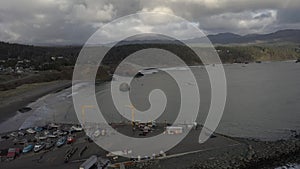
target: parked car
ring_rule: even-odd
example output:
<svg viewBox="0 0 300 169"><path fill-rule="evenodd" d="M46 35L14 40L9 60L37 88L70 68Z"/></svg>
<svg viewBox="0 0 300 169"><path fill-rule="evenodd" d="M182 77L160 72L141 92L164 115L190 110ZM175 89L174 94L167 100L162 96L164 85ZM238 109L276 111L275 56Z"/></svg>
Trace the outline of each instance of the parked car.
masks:
<svg viewBox="0 0 300 169"><path fill-rule="evenodd" d="M99 137L101 133L100 134L100 130L97 130L93 133L93 137L97 138L98 137Z"/></svg>
<svg viewBox="0 0 300 169"><path fill-rule="evenodd" d="M26 147L24 147L22 152L25 153L29 153L27 152L33 151L31 150L35 147L34 146L33 144L31 144L27 145Z"/></svg>
<svg viewBox="0 0 300 169"><path fill-rule="evenodd" d="M57 147L59 147L63 146L66 142L67 138L64 136L59 139L58 140L56 144Z"/></svg>

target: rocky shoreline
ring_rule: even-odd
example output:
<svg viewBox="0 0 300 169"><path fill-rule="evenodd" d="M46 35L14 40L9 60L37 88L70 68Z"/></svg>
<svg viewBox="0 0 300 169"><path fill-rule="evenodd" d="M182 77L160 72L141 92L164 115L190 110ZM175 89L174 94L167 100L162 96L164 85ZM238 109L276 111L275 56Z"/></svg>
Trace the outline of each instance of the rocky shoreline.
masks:
<svg viewBox="0 0 300 169"><path fill-rule="evenodd" d="M236 148L221 150L218 152L205 152L197 153L183 157L178 157L171 159L165 159L150 161L146 163L136 165L134 168L178 168L201 169L245 169L260 168L264 169L275 168L279 166L284 166L287 164L300 164L300 141L299 137L295 137L287 140L269 141L261 141L252 139L240 138L231 138L243 144L243 146L239 148ZM188 159L193 163L183 165L178 162L187 163L189 162ZM176 162L178 163L172 166L171 164Z"/></svg>
<svg viewBox="0 0 300 169"><path fill-rule="evenodd" d="M292 158L300 155L300 139L282 140L273 142L261 141L250 140L244 139L238 139L248 145L246 152L242 154L234 154L234 151L231 153L220 154L219 159L212 161L205 161L207 162L197 164L197 163L190 167L194 169L203 168L207 169L210 168L232 168L236 169L241 168L268 168L277 166L281 164L285 164L289 162L296 162L297 158L294 159ZM278 165L275 164L278 163Z"/></svg>

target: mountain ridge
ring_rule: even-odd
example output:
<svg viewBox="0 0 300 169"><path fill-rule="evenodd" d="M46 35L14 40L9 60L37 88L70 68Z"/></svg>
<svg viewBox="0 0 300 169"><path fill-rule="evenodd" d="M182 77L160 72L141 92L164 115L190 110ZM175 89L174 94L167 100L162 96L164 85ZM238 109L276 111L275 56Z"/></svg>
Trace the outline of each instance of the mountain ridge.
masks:
<svg viewBox="0 0 300 169"><path fill-rule="evenodd" d="M300 43L300 30L296 29L287 29L283 30L280 30L272 33L264 34L254 34L240 35L232 33L221 33L214 35L208 35L207 38L210 39L213 44L227 44L244 43L242 44L249 43L270 43L283 42Z"/></svg>

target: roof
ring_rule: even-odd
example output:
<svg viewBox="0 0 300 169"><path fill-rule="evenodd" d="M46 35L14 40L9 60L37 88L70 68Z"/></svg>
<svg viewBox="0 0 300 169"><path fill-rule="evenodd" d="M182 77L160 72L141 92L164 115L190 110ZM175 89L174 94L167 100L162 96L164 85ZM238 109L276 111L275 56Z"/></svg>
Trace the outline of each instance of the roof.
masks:
<svg viewBox="0 0 300 169"><path fill-rule="evenodd" d="M87 166L91 166L95 164L97 161L97 156L93 155L91 157L84 162L81 166L81 168L83 168Z"/></svg>

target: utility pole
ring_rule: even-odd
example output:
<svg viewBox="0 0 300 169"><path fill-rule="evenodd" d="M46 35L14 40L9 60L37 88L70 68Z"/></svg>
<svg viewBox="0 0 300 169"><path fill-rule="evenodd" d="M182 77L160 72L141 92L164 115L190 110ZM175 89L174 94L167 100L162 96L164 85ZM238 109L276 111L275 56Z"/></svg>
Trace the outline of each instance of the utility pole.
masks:
<svg viewBox="0 0 300 169"><path fill-rule="evenodd" d="M86 123L85 114L86 114L85 109L88 108L94 108L94 106L92 105L84 105L80 108L82 108L82 116L83 126L84 128Z"/></svg>
<svg viewBox="0 0 300 169"><path fill-rule="evenodd" d="M135 111L135 107L131 104L132 105L127 105L125 106L131 109L131 117L132 125L134 125L134 121Z"/></svg>

